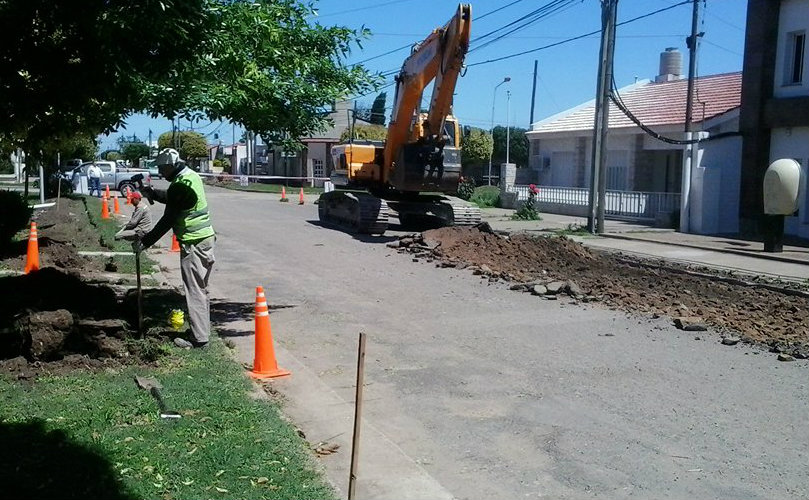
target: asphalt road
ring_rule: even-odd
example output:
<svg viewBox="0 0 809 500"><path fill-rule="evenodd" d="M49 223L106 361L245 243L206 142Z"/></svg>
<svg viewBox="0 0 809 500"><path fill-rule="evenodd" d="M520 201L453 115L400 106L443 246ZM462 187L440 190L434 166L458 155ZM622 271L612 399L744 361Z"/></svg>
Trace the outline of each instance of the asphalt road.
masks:
<svg viewBox="0 0 809 500"><path fill-rule="evenodd" d="M279 365L292 370L292 377L272 382L285 399L285 411L313 444L323 441L342 445L336 454L319 459L334 484L345 493L348 479L358 332L368 333L364 411L357 492L359 498L524 498L787 499L808 497L809 423L809 361L777 362L774 355L744 346L722 346L716 333L677 331L668 321L628 316L598 307L543 300L486 282L464 270L440 269L385 247L390 238L360 238L318 225L315 206L279 203L276 196L206 188L218 237L211 289L220 333L235 340L240 359L252 361L252 308L256 284L266 287ZM164 257L175 263L176 254Z"/></svg>

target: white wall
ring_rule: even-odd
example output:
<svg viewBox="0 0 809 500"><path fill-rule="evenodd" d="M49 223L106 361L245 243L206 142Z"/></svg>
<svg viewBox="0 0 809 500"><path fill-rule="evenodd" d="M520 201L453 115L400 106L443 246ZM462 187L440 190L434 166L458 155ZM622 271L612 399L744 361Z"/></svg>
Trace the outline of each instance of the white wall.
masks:
<svg viewBox="0 0 809 500"><path fill-rule="evenodd" d="M740 137L731 137L703 143L700 165L692 171L691 189L690 228L692 233L701 234L735 233L739 232L739 205L741 154L742 142Z"/></svg>
<svg viewBox="0 0 809 500"><path fill-rule="evenodd" d="M773 129L771 133L770 163L781 158L789 158L797 160L801 165L802 169L801 184L801 192L799 196L799 211L798 216L785 218L785 233L809 239L809 127L796 127L794 128L783 128Z"/></svg>
<svg viewBox="0 0 809 500"><path fill-rule="evenodd" d="M809 95L809 57L807 43L804 43L803 78L801 85L784 85L784 78L785 64L789 56L787 42L789 33L802 30L809 36L809 0L782 0L779 16L779 22L774 85L774 97L792 97Z"/></svg>

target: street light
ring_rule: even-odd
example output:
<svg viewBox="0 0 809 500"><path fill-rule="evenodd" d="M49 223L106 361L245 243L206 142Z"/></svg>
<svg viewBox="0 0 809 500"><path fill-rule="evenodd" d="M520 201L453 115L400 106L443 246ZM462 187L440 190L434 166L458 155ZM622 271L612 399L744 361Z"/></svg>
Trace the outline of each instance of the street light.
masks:
<svg viewBox="0 0 809 500"><path fill-rule="evenodd" d="M506 76L503 81L497 84L494 89L493 96L492 112L491 123L491 134L493 143L489 158L488 173L488 185L491 185L492 173L492 158L494 146L494 138L493 134L494 124L495 102L497 88L501 85L510 81L510 77Z"/></svg>

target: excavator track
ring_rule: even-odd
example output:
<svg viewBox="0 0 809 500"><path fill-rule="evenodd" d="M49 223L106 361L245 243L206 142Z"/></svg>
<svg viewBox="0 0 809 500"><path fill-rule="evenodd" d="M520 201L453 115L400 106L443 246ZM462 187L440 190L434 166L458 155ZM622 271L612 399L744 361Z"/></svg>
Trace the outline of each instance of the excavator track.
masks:
<svg viewBox="0 0 809 500"><path fill-rule="evenodd" d="M389 201L391 208L398 213L399 219L403 226L417 225L422 221L430 219L439 219L442 225L449 226L467 226L479 224L481 220L481 213L479 207L462 199L445 195L420 195L417 199Z"/></svg>
<svg viewBox="0 0 809 500"><path fill-rule="evenodd" d="M444 200L443 204L450 206L452 213L452 225L475 225L480 224L482 220L480 208L476 205L456 197L444 196Z"/></svg>
<svg viewBox="0 0 809 500"><path fill-rule="evenodd" d="M318 211L320 221L328 224L332 224L354 233L371 234L383 234L388 227L389 209L385 201L366 192L358 191L352 191L334 190L321 195L318 202Z"/></svg>

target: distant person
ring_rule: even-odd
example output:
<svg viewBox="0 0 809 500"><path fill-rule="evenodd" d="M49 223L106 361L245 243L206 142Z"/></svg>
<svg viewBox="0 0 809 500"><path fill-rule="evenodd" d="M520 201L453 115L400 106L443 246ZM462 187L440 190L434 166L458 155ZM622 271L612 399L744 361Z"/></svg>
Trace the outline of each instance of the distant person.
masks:
<svg viewBox="0 0 809 500"><path fill-rule="evenodd" d="M181 274L186 296L191 335L188 339L179 337L174 339L174 344L181 348L203 347L208 344L210 332L210 305L208 287L209 278L215 261L214 252L215 233L211 223L207 202L201 177L181 160L178 152L170 147L160 151L155 162L161 175L171 183L167 190L157 190L148 186L143 189L144 196L166 204L164 214L152 230L141 239L133 242L133 249L138 252L151 246L171 228L180 244Z"/></svg>
<svg viewBox="0 0 809 500"><path fill-rule="evenodd" d="M100 179L101 181L102 172L100 168L93 162L87 169L88 182L89 186L89 195L92 196L94 190L98 193L96 197L102 197Z"/></svg>
<svg viewBox="0 0 809 500"><path fill-rule="evenodd" d="M122 229L115 234L115 240L127 240L132 241L141 239L152 229L152 220L150 210L148 204L142 202L142 195L136 191L130 195L132 205L136 207L129 221L124 225Z"/></svg>

